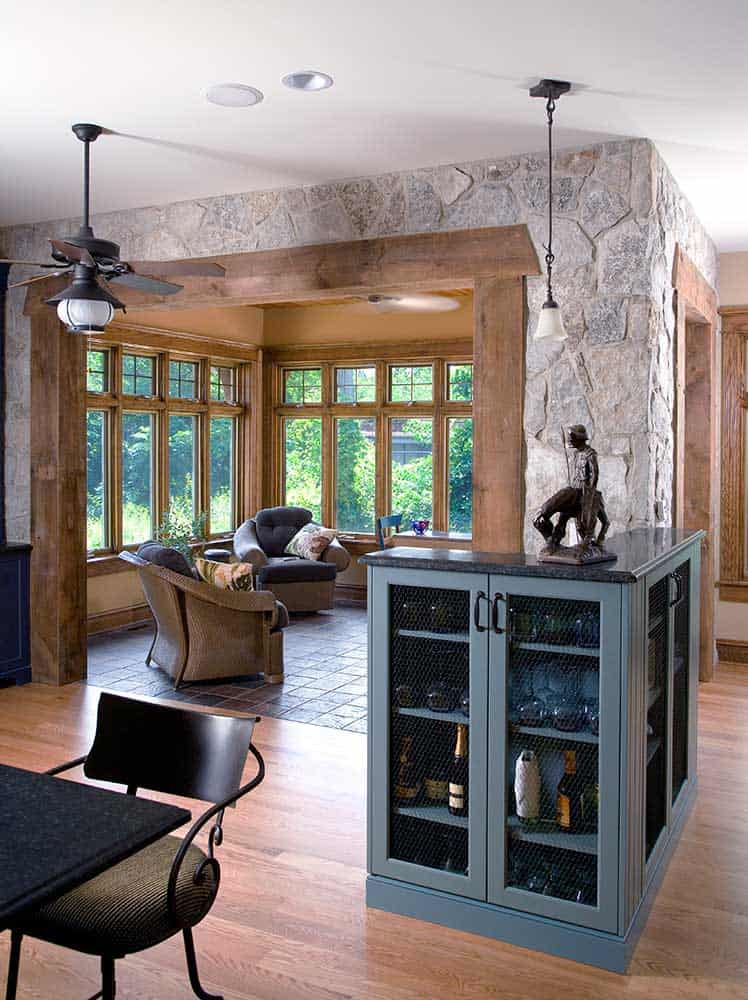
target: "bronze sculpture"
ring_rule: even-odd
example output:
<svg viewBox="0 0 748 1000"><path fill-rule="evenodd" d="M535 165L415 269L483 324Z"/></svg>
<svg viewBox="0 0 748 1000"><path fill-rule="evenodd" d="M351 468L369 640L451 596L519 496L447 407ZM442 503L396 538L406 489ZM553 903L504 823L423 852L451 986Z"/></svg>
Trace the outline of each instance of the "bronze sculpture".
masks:
<svg viewBox="0 0 748 1000"><path fill-rule="evenodd" d="M601 492L597 489L599 474L597 452L589 445L586 427L576 423L568 429L568 440L573 450L571 466L569 470L569 485L556 492L541 506L533 521L534 526L544 537L546 544L537 556L540 561L546 561L582 564L614 560L616 555L606 550L603 543L610 525ZM563 546L568 521L574 518L580 540L576 546ZM595 531L598 520L601 526L596 537ZM555 525L552 520L553 515L558 515Z"/></svg>

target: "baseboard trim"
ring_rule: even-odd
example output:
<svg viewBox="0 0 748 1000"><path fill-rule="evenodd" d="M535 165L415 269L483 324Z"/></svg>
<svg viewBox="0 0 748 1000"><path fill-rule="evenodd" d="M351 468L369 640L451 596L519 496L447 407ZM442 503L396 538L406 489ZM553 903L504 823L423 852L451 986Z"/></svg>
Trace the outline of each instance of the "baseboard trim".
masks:
<svg viewBox="0 0 748 1000"><path fill-rule="evenodd" d="M87 623L87 634L91 635L113 630L129 625L147 622L152 620L152 615L147 602L126 608L96 613L88 616Z"/></svg>
<svg viewBox="0 0 748 1000"><path fill-rule="evenodd" d="M351 602L365 606L367 599L367 591L365 586L336 585L334 593L335 602L340 601Z"/></svg>
<svg viewBox="0 0 748 1000"><path fill-rule="evenodd" d="M719 662L748 664L748 641L727 639L718 639L716 643Z"/></svg>

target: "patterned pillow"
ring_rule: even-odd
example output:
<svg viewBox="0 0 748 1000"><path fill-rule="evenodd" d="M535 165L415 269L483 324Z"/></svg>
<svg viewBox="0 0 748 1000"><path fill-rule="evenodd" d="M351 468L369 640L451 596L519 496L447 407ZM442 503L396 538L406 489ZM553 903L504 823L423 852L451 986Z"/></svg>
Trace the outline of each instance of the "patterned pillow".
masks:
<svg viewBox="0 0 748 1000"><path fill-rule="evenodd" d="M285 554L297 556L301 558L318 561L337 534L337 530L323 527L311 521L300 529L287 545L284 551Z"/></svg>
<svg viewBox="0 0 748 1000"><path fill-rule="evenodd" d="M254 591L253 576L253 566L249 563L224 563L212 561L202 558L195 558L195 566L201 579L221 589L236 591Z"/></svg>

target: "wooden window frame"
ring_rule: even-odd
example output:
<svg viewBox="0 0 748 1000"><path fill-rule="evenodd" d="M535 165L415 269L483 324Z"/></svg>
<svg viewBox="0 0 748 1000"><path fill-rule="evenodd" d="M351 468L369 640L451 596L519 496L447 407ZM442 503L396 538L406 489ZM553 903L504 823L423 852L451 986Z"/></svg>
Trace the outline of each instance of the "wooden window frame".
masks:
<svg viewBox="0 0 748 1000"><path fill-rule="evenodd" d="M748 306L740 307L725 307L719 311L722 317L721 455L720 540L720 569L719 592L721 601L748 603L748 486L746 479L748 456L748 431L746 424L748 409L748 380L746 373L748 350Z"/></svg>
<svg viewBox="0 0 748 1000"><path fill-rule="evenodd" d="M371 349L358 352L341 351L339 356L317 358L312 350L311 357L301 353L270 361L266 399L270 413L270 503L285 504L285 445L284 420L288 417L320 417L322 422L322 522L335 527L336 461L335 421L339 416L374 419L376 459L375 517L391 512L391 470L390 419L395 418L425 417L433 420L433 530L448 531L448 421L450 417L473 417L473 402L448 400L447 364L473 364L473 356L467 350L436 352L418 358L409 353L397 354L391 350L378 353ZM432 367L432 400L428 402L390 402L390 368L411 367ZM347 403L337 402L335 398L336 368L372 367L376 369L375 402ZM284 399L286 373L291 370L321 368L322 400L320 404L285 404ZM374 537L374 532L345 532L343 538L368 541Z"/></svg>
<svg viewBox="0 0 748 1000"><path fill-rule="evenodd" d="M376 402L377 396L377 372L376 365L371 363L353 364L341 363L334 365L333 376L333 401L336 405L347 406L354 408L371 405ZM338 399L338 388L337 372L341 370L350 371L355 372L353 387L355 390L356 398L354 401ZM358 400L358 371L365 370L374 370L375 377L374 388L374 400Z"/></svg>
<svg viewBox="0 0 748 1000"><path fill-rule="evenodd" d="M124 349L118 353L116 369L116 381L114 377L110 380L110 392L115 391L111 388L115 385L117 390L125 399L153 399L158 397L159 387L159 357L158 352L140 348L136 350ZM152 384L154 392L149 393L125 393L123 386L123 381L126 376L124 370L124 356L147 357L154 359L154 371ZM136 372L134 376L136 387L138 377Z"/></svg>
<svg viewBox="0 0 748 1000"><path fill-rule="evenodd" d="M290 365L284 366L282 373L282 392L281 401L283 406L299 409L305 409L309 407L317 407L322 405L325 398L324 372L321 365L302 364L300 365ZM286 390L287 376L294 372L302 372L302 400L296 403L286 402ZM307 402L305 398L306 394L306 379L304 378L305 372L320 371L320 402L312 401Z"/></svg>
<svg viewBox="0 0 748 1000"><path fill-rule="evenodd" d="M155 524L159 523L169 507L169 418L173 415L191 415L197 417L197 438L196 442L198 475L195 485L196 509L207 513L206 535L208 539L226 538L227 532L212 532L210 525L210 422L212 417L227 416L235 419L232 479L234 485L232 507L233 520L236 525L249 514L251 477L248 469L254 430L252 426L252 362L241 358L234 359L211 355L209 342L200 342L206 353L199 354L128 343L126 339L112 341L92 337L86 350L107 350L109 360L109 379L107 392L86 392L86 410L105 411L107 423L108 516L106 530L107 548L87 551L89 564L110 557L123 549L135 549L139 543L124 546L122 519L122 414L126 412L148 412L154 416L153 481ZM124 354L151 356L155 358L156 378L155 395L139 396L122 392L122 358ZM169 394L169 361L186 361L197 364L196 399L173 397ZM235 402L210 399L210 370L212 366L234 369Z"/></svg>

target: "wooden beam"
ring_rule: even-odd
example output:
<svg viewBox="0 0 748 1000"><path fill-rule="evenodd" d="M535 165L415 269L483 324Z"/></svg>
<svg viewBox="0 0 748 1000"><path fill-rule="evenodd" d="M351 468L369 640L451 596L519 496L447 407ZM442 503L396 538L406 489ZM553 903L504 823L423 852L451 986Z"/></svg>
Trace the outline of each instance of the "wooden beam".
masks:
<svg viewBox="0 0 748 1000"><path fill-rule="evenodd" d="M63 331L54 309L31 315L31 419L30 423L31 469L31 647L33 681L59 685L82 679L86 676L86 446L85 337Z"/></svg>
<svg viewBox="0 0 748 1000"><path fill-rule="evenodd" d="M523 279L502 280L498 277L476 279L474 297L474 389L473 412L474 441L473 456L473 549L483 551L518 552L523 550L524 478L523 416L525 373L525 305Z"/></svg>
<svg viewBox="0 0 748 1000"><path fill-rule="evenodd" d="M703 322L714 323L717 315L717 293L709 284L691 259L680 246L676 246L673 265L673 286L684 299L690 312L689 319L701 320Z"/></svg>

